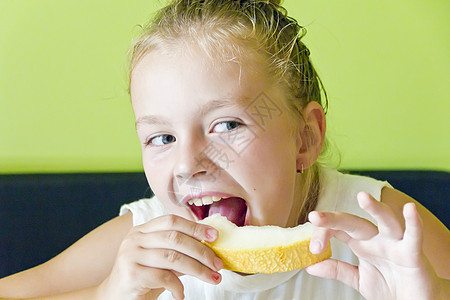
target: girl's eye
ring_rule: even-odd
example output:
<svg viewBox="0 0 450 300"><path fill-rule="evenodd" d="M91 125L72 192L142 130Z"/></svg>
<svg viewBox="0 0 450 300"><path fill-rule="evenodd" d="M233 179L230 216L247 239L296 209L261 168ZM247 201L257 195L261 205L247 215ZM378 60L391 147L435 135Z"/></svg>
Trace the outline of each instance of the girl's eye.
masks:
<svg viewBox="0 0 450 300"><path fill-rule="evenodd" d="M237 128L241 126L242 125L240 122L234 121L225 121L223 122L217 123L213 128L213 132L224 132L232 130Z"/></svg>
<svg viewBox="0 0 450 300"><path fill-rule="evenodd" d="M164 134L152 138L148 140L149 141L145 143L148 145L159 146L167 145L166 144L172 143L176 141L176 138L172 135Z"/></svg>

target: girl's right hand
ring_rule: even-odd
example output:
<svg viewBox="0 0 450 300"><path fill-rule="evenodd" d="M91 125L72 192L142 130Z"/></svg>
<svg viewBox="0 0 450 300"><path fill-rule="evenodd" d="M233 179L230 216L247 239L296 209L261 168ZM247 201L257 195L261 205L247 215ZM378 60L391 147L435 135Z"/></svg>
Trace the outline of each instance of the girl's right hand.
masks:
<svg viewBox="0 0 450 300"><path fill-rule="evenodd" d="M99 288L99 299L129 299L137 300L148 299L147 297L155 298L166 289L170 291L175 299L184 299L184 288L178 277L185 274L194 276L206 282L213 284L218 284L222 278L218 272L222 267L223 263L212 250L199 241L204 240L211 242L217 238L218 234L217 230L207 225L196 223L175 215L166 215L152 220L142 225L134 227L130 230L120 246L112 271Z"/></svg>

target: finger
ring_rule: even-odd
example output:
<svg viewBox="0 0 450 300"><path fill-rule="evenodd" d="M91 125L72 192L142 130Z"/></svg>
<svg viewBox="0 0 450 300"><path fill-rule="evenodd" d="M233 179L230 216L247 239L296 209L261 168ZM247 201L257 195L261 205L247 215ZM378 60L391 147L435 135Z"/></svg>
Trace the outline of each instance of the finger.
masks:
<svg viewBox="0 0 450 300"><path fill-rule="evenodd" d="M221 259L217 257L211 249L197 240L181 232L171 230L173 231L163 231L147 233L137 233L139 236L139 246L146 249L156 248L165 249L174 249L191 257L213 270L218 271L223 267L223 263Z"/></svg>
<svg viewBox="0 0 450 300"><path fill-rule="evenodd" d="M147 249L139 248L136 253L137 261L139 264L147 267L172 270L176 272L197 277L199 279L212 284L218 284L221 280L221 275L207 267L191 257L172 249Z"/></svg>
<svg viewBox="0 0 450 300"><path fill-rule="evenodd" d="M154 270L157 272L162 274L156 277L160 279L160 283L158 284L157 285L169 291L172 295L174 299L184 299L184 287L183 285L176 275L172 272L168 270Z"/></svg>
<svg viewBox="0 0 450 300"><path fill-rule="evenodd" d="M335 237L344 242L347 243L351 240L350 236L344 232L320 227L316 227L311 236L309 248L311 253L315 254L319 254L325 250L327 245L330 241L331 237Z"/></svg>
<svg viewBox="0 0 450 300"><path fill-rule="evenodd" d="M141 275L137 277L142 281L140 285L151 290L162 288L161 287L169 291L175 299L184 299L184 289L183 285L177 276L173 272L169 270L157 269L150 269L143 266L138 265L138 272ZM159 294L160 292L155 291Z"/></svg>
<svg viewBox="0 0 450 300"><path fill-rule="evenodd" d="M181 217L176 215L166 215L161 217L155 218L148 222L142 225L136 227L136 229L143 233L147 233L151 232L160 231L173 230L181 232L193 237L199 241L203 240L207 241L212 242L217 239L218 235L218 231L214 228L210 226L194 222Z"/></svg>
<svg viewBox="0 0 450 300"><path fill-rule="evenodd" d="M311 253L316 254L320 254L325 249L324 245L327 245L333 234L332 230L326 228L316 227L311 236L309 248Z"/></svg>
<svg viewBox="0 0 450 300"><path fill-rule="evenodd" d="M372 196L365 192L359 192L357 197L360 207L370 214L377 222L378 230L381 235L390 237L396 239L401 239L403 236L403 229L399 219L397 217L391 208L387 205L379 201L375 200Z"/></svg>
<svg viewBox="0 0 450 300"><path fill-rule="evenodd" d="M349 236L354 239L361 240L366 240L371 238L379 233L376 226L369 221L360 217L353 215L345 213L337 212L314 212L309 213L309 219L315 226L333 229L336 231L343 231ZM341 235L342 239L345 237ZM338 237L337 235L334 236Z"/></svg>
<svg viewBox="0 0 450 300"><path fill-rule="evenodd" d="M418 213L417 208L414 203L406 203L403 208L403 213L405 220L405 231L403 237L403 239L406 245L412 252L416 254L421 253L422 249L423 237L423 227L421 219Z"/></svg>
<svg viewBox="0 0 450 300"><path fill-rule="evenodd" d="M307 273L311 275L329 279L332 279L340 281L349 286L357 290L359 286L359 272L358 267L352 265L344 262L332 259L329 259L324 261L310 266L306 268Z"/></svg>

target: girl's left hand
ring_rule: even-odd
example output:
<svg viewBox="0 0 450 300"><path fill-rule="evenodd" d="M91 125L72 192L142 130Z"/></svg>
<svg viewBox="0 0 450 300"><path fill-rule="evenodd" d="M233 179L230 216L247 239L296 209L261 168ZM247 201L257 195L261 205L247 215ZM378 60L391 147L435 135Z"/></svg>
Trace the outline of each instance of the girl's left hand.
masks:
<svg viewBox="0 0 450 300"><path fill-rule="evenodd" d="M364 191L357 196L360 207L369 213L377 222L378 226L365 219L350 214L335 212L310 212L309 219L317 227L311 239L310 249L312 253L320 253L333 236L346 243L359 259L359 267L344 262L331 259L311 266L306 269L309 274L325 278L336 279L352 287L358 291L367 299L442 299L444 290L448 289L448 281L438 277L422 251L422 224L415 205L411 203L404 204L403 213L405 224L405 230L398 218L389 206L376 200Z"/></svg>

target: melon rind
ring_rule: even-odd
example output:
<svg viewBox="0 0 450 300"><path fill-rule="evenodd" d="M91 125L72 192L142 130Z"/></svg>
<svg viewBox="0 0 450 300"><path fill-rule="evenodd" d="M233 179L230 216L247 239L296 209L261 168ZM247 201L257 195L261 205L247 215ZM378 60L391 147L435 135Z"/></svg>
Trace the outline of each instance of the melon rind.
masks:
<svg viewBox="0 0 450 300"><path fill-rule="evenodd" d="M201 223L210 225L216 228L219 232L219 237L215 242L211 243L205 241L201 241L212 249L218 257L222 259L225 269L238 272L251 274L258 273L271 273L284 272L303 268L327 259L331 257L331 248L329 243L325 250L319 254L314 254L309 251L310 236L312 224L303 225L293 228L279 228L275 226L250 226L253 228L238 227L228 221L225 217L213 215L201 221ZM239 246L239 241L233 242L233 237L230 235L237 230L246 230L250 234L256 235L258 231L263 235L274 230L281 232L285 231L296 232L302 231L303 227L309 231L306 238L304 234L299 234L301 240L294 240L280 245L262 248L257 245L254 247L245 247ZM224 247L221 238L221 234L227 239L226 243L228 246ZM266 234L265 239L271 239ZM207 219L212 217L212 221ZM223 217L225 220L218 219ZM250 239L254 238L249 236Z"/></svg>

